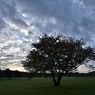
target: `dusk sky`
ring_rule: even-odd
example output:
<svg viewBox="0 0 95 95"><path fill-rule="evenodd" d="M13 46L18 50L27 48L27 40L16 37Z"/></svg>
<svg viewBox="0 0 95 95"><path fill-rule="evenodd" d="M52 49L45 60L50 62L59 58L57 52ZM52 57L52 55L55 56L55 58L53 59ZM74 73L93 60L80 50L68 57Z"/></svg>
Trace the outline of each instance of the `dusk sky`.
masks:
<svg viewBox="0 0 95 95"><path fill-rule="evenodd" d="M95 0L0 0L0 69L4 69L9 68L12 70L18 70L23 71L24 69L22 66L21 61L25 59L25 58L28 53L29 48L30 50L30 44L35 42L38 40L38 36L40 36L44 33L46 33L49 35L56 32L56 33L60 33L65 36L71 36L79 39L83 38L83 40L87 46L89 45L94 48L95 46ZM88 70L86 67L82 66L78 69L81 72L87 72Z"/></svg>

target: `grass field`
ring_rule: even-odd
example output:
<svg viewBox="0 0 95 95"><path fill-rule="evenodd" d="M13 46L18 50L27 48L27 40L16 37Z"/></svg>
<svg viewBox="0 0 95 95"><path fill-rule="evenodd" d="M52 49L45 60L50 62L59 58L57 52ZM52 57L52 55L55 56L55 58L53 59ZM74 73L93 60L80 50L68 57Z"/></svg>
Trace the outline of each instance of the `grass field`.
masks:
<svg viewBox="0 0 95 95"><path fill-rule="evenodd" d="M13 79L9 80L5 79L1 82L0 80L0 95L95 95L95 78L91 77L92 78L84 77L63 77L61 81L61 86L54 86L53 83L52 78L33 78L30 82L30 80L24 78L18 79Z"/></svg>

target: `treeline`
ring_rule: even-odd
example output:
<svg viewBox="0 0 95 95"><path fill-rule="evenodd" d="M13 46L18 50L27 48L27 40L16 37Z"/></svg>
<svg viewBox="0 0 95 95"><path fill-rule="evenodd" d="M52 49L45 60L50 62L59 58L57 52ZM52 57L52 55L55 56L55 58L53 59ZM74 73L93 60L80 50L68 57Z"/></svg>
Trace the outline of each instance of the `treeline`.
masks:
<svg viewBox="0 0 95 95"><path fill-rule="evenodd" d="M31 78L35 76L36 77L42 77L47 78L48 77L52 77L51 73L43 74L45 73L41 74L34 74L36 73L32 74L27 72L21 72L16 70L14 71L9 70L11 69L1 70L0 68L0 80L2 80L2 78L9 78L7 79L15 78L19 78L26 77ZM95 77L95 70L94 72L86 73L71 73L65 74L65 76L74 77ZM57 75L56 74L56 76L57 76Z"/></svg>
<svg viewBox="0 0 95 95"><path fill-rule="evenodd" d="M1 70L0 68L0 77L2 81L2 78L6 78L11 79L9 78L14 78L27 77L28 73L26 72L21 72L17 70L13 71L9 70L11 69Z"/></svg>
<svg viewBox="0 0 95 95"><path fill-rule="evenodd" d="M64 76L66 76L79 77L95 77L95 70L94 72L84 73L69 73Z"/></svg>

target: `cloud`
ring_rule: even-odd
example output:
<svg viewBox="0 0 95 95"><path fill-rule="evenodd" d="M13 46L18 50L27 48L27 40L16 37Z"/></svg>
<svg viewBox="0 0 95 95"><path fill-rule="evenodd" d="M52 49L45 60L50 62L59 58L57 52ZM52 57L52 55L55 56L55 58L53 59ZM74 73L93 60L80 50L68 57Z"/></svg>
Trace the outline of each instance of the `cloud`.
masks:
<svg viewBox="0 0 95 95"><path fill-rule="evenodd" d="M49 1L45 0L44 1L40 0L28 0L28 2L25 0L20 0L18 5L17 3L17 6L22 10L20 10L22 14L23 14L27 17L32 20L30 24L34 26L37 31L49 33L54 32L60 32L64 34L65 35L69 35L73 36L73 35L79 38L81 37L84 38L85 41L90 40L90 42L92 37L91 34L89 36L89 33L94 33L94 26L95 22L91 17L91 13L89 13L93 10L88 11L89 8L86 3L81 0L76 2L73 0L64 0L64 3L63 0L47 0ZM55 22L54 24L52 20L55 20ZM21 7L22 4L25 7Z"/></svg>
<svg viewBox="0 0 95 95"><path fill-rule="evenodd" d="M21 64L21 60L25 59L26 54L27 56L28 50L29 48L30 50L30 44L37 41L38 40L38 36L41 36L43 32L44 33L51 34L55 32L60 33L66 36L71 36L75 37L79 39L84 38L83 40L85 41L86 45L90 45L93 47L95 47L94 42L95 44L95 26L95 1L93 0L1 0L0 3L0 60L1 68L5 68L14 64L15 60L19 60L17 63L15 67L20 66L22 66L18 64ZM10 59L11 61L11 62L9 61ZM6 67L5 65L6 63Z"/></svg>

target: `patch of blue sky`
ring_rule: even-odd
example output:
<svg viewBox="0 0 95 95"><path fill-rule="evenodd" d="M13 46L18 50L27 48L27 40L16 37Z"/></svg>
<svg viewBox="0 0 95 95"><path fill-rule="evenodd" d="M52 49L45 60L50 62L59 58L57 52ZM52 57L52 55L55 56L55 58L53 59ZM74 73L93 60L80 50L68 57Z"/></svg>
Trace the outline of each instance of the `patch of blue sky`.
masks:
<svg viewBox="0 0 95 95"><path fill-rule="evenodd" d="M91 19L95 21L95 15L94 17L93 13L91 13L90 16Z"/></svg>
<svg viewBox="0 0 95 95"><path fill-rule="evenodd" d="M24 16L24 14L18 14L16 15L22 19L26 20L26 23L29 25L36 20L33 18L32 19L28 17Z"/></svg>
<svg viewBox="0 0 95 95"><path fill-rule="evenodd" d="M19 40L23 40L22 37L27 36L23 33L21 32L17 32L14 34L16 34Z"/></svg>
<svg viewBox="0 0 95 95"><path fill-rule="evenodd" d="M27 18L21 14L18 14L16 15L22 19Z"/></svg>

